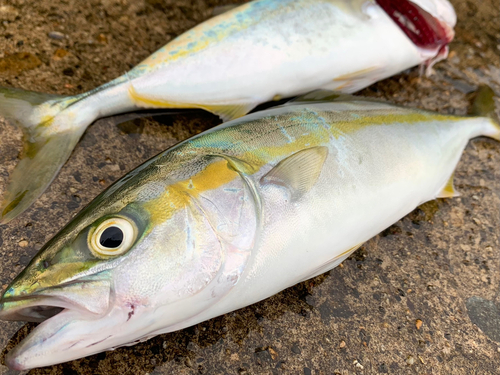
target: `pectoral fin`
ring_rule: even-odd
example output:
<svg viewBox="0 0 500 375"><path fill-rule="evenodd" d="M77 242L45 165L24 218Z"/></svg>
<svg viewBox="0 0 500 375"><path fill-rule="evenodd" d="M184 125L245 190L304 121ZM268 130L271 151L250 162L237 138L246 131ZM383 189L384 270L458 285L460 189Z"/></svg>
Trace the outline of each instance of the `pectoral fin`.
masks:
<svg viewBox="0 0 500 375"><path fill-rule="evenodd" d="M275 184L283 186L289 189L293 200L299 199L313 187L320 175L324 163L328 154L328 149L323 146L318 146L300 151L281 161L261 179L261 184Z"/></svg>
<svg viewBox="0 0 500 375"><path fill-rule="evenodd" d="M453 183L454 178L454 174L452 174L442 191L438 194L436 198L448 198L457 197L461 194L457 192L454 186L454 181Z"/></svg>

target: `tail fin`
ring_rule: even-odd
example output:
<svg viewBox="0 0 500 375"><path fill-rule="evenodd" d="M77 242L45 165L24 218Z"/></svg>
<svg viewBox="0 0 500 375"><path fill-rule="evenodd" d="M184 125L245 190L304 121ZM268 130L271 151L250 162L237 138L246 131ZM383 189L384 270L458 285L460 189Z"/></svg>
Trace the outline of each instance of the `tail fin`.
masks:
<svg viewBox="0 0 500 375"><path fill-rule="evenodd" d="M496 130L495 134L487 135L500 141L500 121L495 102L495 92L488 85L483 85L478 88L470 99L471 101L471 105L468 111L469 114L475 116L485 117L490 119L492 124Z"/></svg>
<svg viewBox="0 0 500 375"><path fill-rule="evenodd" d="M5 223L13 219L29 207L46 189L70 155L77 142L85 129L73 127L69 124L61 124L61 115L68 106L79 99L75 97L65 97L7 88L0 88L0 116L11 120L23 130L23 150L20 155L20 160L10 176L0 207L0 223Z"/></svg>

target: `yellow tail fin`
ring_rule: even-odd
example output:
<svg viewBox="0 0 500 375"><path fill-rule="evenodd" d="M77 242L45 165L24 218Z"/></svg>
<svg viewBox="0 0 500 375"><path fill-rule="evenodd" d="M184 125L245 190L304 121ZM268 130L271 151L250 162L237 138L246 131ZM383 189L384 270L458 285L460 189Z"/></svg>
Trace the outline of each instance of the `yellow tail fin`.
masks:
<svg viewBox="0 0 500 375"><path fill-rule="evenodd" d="M471 99L471 105L468 111L470 115L477 116L486 117L492 120L492 122L496 129L498 130L496 134L489 134L487 135L499 141L500 141L500 121L498 113L495 102L495 92L489 86L483 85L485 86L480 86Z"/></svg>
<svg viewBox="0 0 500 375"><path fill-rule="evenodd" d="M0 88L0 116L11 120L24 131L23 150L20 156L20 160L9 178L9 182L0 205L0 223L5 223L11 220L28 208L46 189L69 156L84 130L68 127L64 130L54 124L56 119L69 105L78 100L76 97L65 97L7 88Z"/></svg>

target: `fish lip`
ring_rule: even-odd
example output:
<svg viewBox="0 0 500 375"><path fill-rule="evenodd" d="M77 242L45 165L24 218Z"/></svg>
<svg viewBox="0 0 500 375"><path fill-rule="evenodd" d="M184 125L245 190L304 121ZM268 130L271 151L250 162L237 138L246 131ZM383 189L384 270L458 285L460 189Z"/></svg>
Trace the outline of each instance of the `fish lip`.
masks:
<svg viewBox="0 0 500 375"><path fill-rule="evenodd" d="M16 296L5 296L5 293L0 299L0 320L13 321L42 322L55 316L64 310L74 310L95 315L95 313L87 309L83 306L77 304L72 301L61 296L50 295L50 293L56 290L61 290L69 286L77 284L89 284L103 280L80 280L76 279L53 287L49 287L38 290L31 294Z"/></svg>
<svg viewBox="0 0 500 375"><path fill-rule="evenodd" d="M26 337L17 345L7 353L4 358L4 361L7 367L13 370L22 371L31 369L40 366L32 366L29 361L30 356L26 356L26 353L31 351L33 348L38 346L46 341L48 341L59 333L60 329L57 329L48 336L42 337L42 341L38 338L33 339L33 335L39 333L43 330L44 325L54 323L56 326L61 319L64 323L64 318L59 318L59 315L65 315L65 313L70 312L69 309L64 309L57 314L46 319L32 330L27 337ZM65 323L61 328L61 329L65 327Z"/></svg>
<svg viewBox="0 0 500 375"><path fill-rule="evenodd" d="M61 298L38 295L33 296L1 298L0 303L0 320L13 321L42 322L56 315L65 309L71 309L70 305L71 304Z"/></svg>
<svg viewBox="0 0 500 375"><path fill-rule="evenodd" d="M93 275L86 279L74 280L57 286L45 288L29 294L17 296L5 296L0 297L0 320L19 321L31 321L40 323L17 345L5 355L5 364L11 369L19 371L50 365L50 362L40 364L39 358L43 358L46 354L44 346L50 342L69 324L74 321L98 321L108 314L114 294L113 289L109 289L108 307L100 312L93 311L85 305L71 300L71 288L68 293L70 297L66 299L59 289L77 284L84 284L90 288L94 287L93 282L110 282L105 278L97 277ZM52 347L50 356L54 356L56 352ZM55 291L56 295L50 295L50 293Z"/></svg>

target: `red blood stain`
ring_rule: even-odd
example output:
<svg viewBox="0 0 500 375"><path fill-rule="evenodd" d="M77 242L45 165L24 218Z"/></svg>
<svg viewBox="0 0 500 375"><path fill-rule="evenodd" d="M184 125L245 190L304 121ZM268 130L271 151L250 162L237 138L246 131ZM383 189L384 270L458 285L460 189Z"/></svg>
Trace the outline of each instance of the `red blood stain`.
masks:
<svg viewBox="0 0 500 375"><path fill-rule="evenodd" d="M447 26L417 5L407 0L375 0L393 20L418 47L429 49L441 48L447 45L453 38Z"/></svg>

